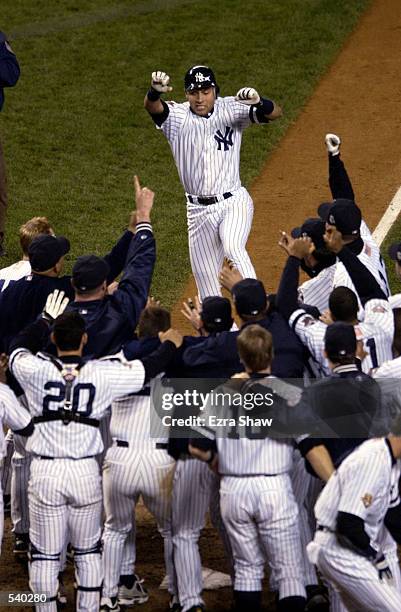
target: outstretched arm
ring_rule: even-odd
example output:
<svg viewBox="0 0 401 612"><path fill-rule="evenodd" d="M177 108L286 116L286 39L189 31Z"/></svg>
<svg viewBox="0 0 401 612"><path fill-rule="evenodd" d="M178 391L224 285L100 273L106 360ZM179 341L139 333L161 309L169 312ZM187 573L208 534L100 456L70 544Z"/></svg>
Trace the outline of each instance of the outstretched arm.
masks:
<svg viewBox="0 0 401 612"><path fill-rule="evenodd" d="M325 140L328 153L329 169L329 184L333 199L337 199L342 198L354 201L355 197L350 178L347 172L344 164L340 157L340 150L341 140L336 134L326 134Z"/></svg>
<svg viewBox="0 0 401 612"><path fill-rule="evenodd" d="M257 91L253 88L245 87L239 90L236 95L236 100L241 103L250 106L250 118L253 123L255 120L252 111L254 110L258 123L265 123L276 119L282 116L283 113L281 107L279 106L273 101L269 99L261 97Z"/></svg>

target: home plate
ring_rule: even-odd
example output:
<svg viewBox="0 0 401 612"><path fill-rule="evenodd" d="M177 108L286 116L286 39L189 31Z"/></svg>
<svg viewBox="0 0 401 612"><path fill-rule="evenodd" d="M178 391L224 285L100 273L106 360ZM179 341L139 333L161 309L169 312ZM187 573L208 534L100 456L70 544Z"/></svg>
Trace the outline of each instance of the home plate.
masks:
<svg viewBox="0 0 401 612"><path fill-rule="evenodd" d="M231 577L227 574L217 571L213 570L209 568L202 567L202 571L203 587L204 590L217 590L221 588L229 587L233 586L232 585ZM165 576L159 587L159 588L163 590L167 590L167 576Z"/></svg>

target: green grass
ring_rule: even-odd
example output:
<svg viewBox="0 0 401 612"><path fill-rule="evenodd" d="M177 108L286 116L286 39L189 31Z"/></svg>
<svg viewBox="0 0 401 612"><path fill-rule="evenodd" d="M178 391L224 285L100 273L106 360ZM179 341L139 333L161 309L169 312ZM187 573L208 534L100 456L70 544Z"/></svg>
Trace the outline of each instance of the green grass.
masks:
<svg viewBox="0 0 401 612"><path fill-rule="evenodd" d="M266 128L250 128L243 139L241 174L245 186L257 175L266 158L310 97L318 80L335 57L369 0L205 0L157 0L124 2L101 0L12 0L2 0L2 27L10 34L22 68L22 75L17 87L6 92L6 104L0 119L0 132L3 139L8 165L10 205L7 242L9 263L18 258L19 252L15 229L32 215L47 214L58 233L69 236L73 244L68 265L82 252L104 253L118 236L127 220L133 199L131 177L135 173L156 192L154 223L157 240L158 256L152 291L169 306L178 298L190 271L187 252L185 202L169 147L162 134L155 130L142 105L152 70L162 69L171 74L174 100L183 100L183 76L188 67L196 63L209 63L214 68L223 95L232 95L242 86L250 84L285 107L285 118Z"/></svg>

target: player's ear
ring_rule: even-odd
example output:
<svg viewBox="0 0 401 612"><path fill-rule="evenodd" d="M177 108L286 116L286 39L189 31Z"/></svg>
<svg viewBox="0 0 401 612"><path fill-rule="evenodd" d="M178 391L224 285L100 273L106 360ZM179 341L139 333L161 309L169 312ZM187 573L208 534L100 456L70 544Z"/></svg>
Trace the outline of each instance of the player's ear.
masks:
<svg viewBox="0 0 401 612"><path fill-rule="evenodd" d="M85 346L87 344L88 340L88 334L85 332L82 337L82 346Z"/></svg>
<svg viewBox="0 0 401 612"><path fill-rule="evenodd" d="M54 337L54 332L51 332L50 337L51 342L56 345L55 336Z"/></svg>

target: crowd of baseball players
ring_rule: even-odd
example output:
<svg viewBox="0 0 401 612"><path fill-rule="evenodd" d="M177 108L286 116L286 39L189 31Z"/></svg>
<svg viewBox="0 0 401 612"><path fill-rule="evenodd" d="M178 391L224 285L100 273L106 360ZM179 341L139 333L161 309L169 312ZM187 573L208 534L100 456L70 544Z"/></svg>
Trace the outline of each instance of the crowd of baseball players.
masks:
<svg viewBox="0 0 401 612"><path fill-rule="evenodd" d="M205 610L199 538L208 514L222 541L232 581L234 611L261 611L265 570L278 612L401 611L401 577L396 545L401 541L399 483L401 468L401 421L397 418L399 387L390 384L393 407L390 419L384 418L381 380L397 381L401 374L401 295L391 295L384 261L372 234L363 219L363 202L358 202L340 153L341 139L333 133L325 136L332 201L319 203L300 227L282 231L277 248L288 255L278 288L268 294L256 274L245 248L254 206L238 175L242 130L253 124L266 124L282 115L279 106L248 86L233 96L221 97L213 71L208 66L193 66L184 77L185 102L164 102L162 95L172 90L167 73L154 71L144 107L170 144L185 191L191 261L199 295L184 303L182 312L194 330L188 336L171 327L171 313L149 295L157 257L151 217L155 194L134 178L135 204L126 229L106 255L83 254L73 263L71 276L62 271L71 244L46 217L34 216L18 228L22 259L0 271L0 419L9 430L0 429L1 484L0 543L4 512L10 512L16 558L29 564L29 590L46 598L33 600L38 612L52 612L66 603L62 580L68 559L74 562L77 611L115 611L152 600L137 572L135 507L140 497L153 515L163 543L170 611L201 612ZM277 401L272 415L288 434L250 428L241 436L235 427L203 425L172 428L156 437L150 422L157 414L154 388L166 379L179 390L196 388L199 380L232 394L273 394ZM0 88L14 85L18 63L5 38L0 38ZM230 421L236 409L232 404L211 407L206 401L202 411ZM389 250L401 280L401 242ZM178 421L193 413L183 404L175 412Z"/></svg>

